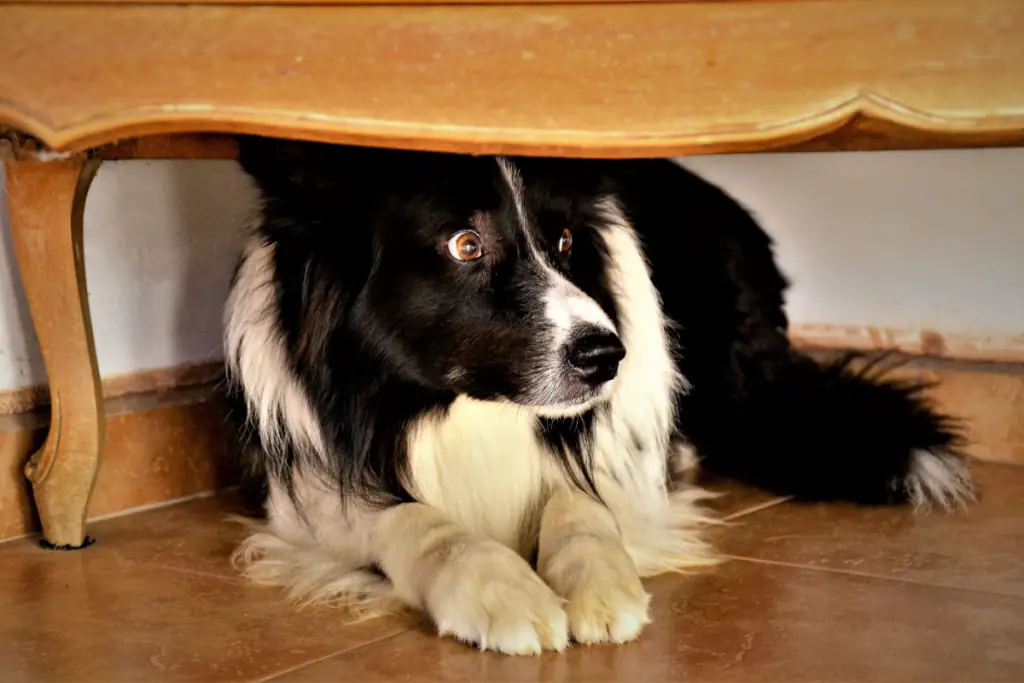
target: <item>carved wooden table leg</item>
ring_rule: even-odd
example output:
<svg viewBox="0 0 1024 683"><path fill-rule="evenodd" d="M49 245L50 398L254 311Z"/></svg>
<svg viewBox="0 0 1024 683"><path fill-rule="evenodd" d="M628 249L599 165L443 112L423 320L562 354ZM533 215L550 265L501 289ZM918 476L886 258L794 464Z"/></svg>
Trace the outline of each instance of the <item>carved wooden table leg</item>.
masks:
<svg viewBox="0 0 1024 683"><path fill-rule="evenodd" d="M25 470L32 486L43 529L43 547L76 550L92 543L85 533L85 516L99 466L106 427L86 289L82 235L85 197L100 160L77 156L48 162L32 158L6 162L7 190L12 236L21 276L48 374L52 410L50 428L43 448L33 455Z"/></svg>

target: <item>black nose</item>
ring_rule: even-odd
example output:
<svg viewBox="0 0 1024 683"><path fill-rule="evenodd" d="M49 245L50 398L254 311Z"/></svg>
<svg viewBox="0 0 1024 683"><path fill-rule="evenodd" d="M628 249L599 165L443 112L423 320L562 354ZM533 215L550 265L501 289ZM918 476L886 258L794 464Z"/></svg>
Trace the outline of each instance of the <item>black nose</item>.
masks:
<svg viewBox="0 0 1024 683"><path fill-rule="evenodd" d="M595 385L609 381L616 376L619 364L625 355L625 349L616 335L599 329L589 329L573 338L568 347L567 356L570 364L586 382Z"/></svg>

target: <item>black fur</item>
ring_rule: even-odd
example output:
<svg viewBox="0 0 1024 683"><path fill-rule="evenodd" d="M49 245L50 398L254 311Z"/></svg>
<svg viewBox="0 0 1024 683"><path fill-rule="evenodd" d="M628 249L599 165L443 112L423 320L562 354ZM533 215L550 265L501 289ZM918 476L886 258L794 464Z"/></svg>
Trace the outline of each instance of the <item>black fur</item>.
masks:
<svg viewBox="0 0 1024 683"><path fill-rule="evenodd" d="M776 267L771 241L746 210L719 189L669 161L611 162L612 188L620 195L627 214L644 241L654 283L663 298L664 312L676 325L681 371L694 388L679 400L678 426L680 434L696 447L703 468L778 493L813 500L848 500L865 504L906 503L907 493L899 484L907 474L912 450L945 450L957 458L962 439L954 421L930 409L922 395L923 385L886 378L886 373L857 371L867 360L854 353L821 365L792 347L787 336L788 321L784 309L784 294L789 284Z"/></svg>
<svg viewBox="0 0 1024 683"><path fill-rule="evenodd" d="M276 293L285 340L297 375L310 395L332 452L347 454L330 460L332 478L345 493L373 497L383 503L411 498L405 487L404 431L413 419L433 411L442 415L459 391L478 398L517 397L530 354L530 274L518 271L515 259L493 263L485 276L454 268L436 253L440 237L454 226L468 225L477 209L508 217L513 210L498 181L494 159L243 139L240 164L256 180L266 200L261 235L276 246ZM739 204L715 187L667 160L607 161L526 158L514 160L524 176L538 239L549 247L566 226L576 235L572 262L555 264L618 322L605 266L608 256L587 233L600 224L595 202L613 193L642 240L672 333L680 370L693 387L677 401L677 436L695 446L705 468L778 493L816 500L840 499L864 503L904 503L909 495L903 484L916 450L940 450L959 460L960 438L952 421L926 405L919 387L858 370L853 355L829 364L819 364L790 346L783 301L787 283L775 265L771 240ZM586 445L594 414L589 412L577 417L538 420L538 433L582 485L593 487ZM286 482L298 453L287 447L267 461ZM457 369L472 366L476 372L460 381Z"/></svg>

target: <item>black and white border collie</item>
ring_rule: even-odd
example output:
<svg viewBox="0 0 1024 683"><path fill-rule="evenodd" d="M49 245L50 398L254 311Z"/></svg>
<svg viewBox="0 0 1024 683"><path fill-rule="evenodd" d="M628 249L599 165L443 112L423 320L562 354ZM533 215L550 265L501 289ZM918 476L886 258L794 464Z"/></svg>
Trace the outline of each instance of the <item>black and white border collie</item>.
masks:
<svg viewBox="0 0 1024 683"><path fill-rule="evenodd" d="M698 528L709 519L698 503L706 494L679 474L695 466L799 499L953 507L974 496L955 424L926 405L920 387L882 376L848 358L824 365L790 347L783 298L786 282L775 265L770 240L745 210L723 192L668 160L608 161L470 156L372 149L243 138L239 160L262 194L259 217L237 269L225 314L225 348L229 393L238 412L265 519L234 555L252 579L285 587L298 600L339 602L368 613L403 606L423 610L442 633L496 652L523 654L563 649L570 643L627 642L649 622L649 599L640 578L715 561Z"/></svg>

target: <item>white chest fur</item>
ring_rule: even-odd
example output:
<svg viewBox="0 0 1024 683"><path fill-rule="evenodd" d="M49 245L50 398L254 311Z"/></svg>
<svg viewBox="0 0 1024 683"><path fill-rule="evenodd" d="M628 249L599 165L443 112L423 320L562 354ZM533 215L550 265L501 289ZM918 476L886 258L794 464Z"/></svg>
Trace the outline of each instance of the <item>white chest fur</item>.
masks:
<svg viewBox="0 0 1024 683"><path fill-rule="evenodd" d="M547 483L561 476L559 469L536 436L536 418L515 405L478 401L461 396L454 402L445 417L423 418L411 432L409 440L411 473L416 494L419 500L443 510L452 518L475 532L500 542L522 553L528 552L535 536Z"/></svg>

